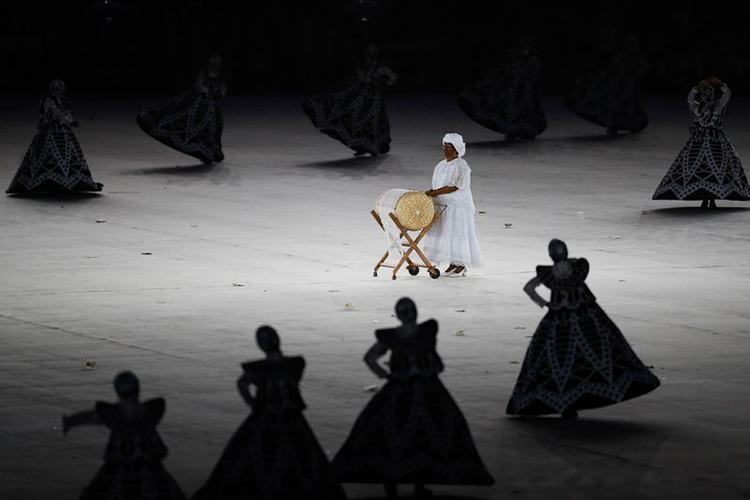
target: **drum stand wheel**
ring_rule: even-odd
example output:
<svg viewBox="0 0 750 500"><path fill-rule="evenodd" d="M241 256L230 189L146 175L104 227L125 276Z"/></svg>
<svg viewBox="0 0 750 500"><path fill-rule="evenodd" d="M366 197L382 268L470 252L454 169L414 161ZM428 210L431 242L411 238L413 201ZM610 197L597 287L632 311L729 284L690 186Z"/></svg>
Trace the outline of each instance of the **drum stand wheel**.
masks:
<svg viewBox="0 0 750 500"><path fill-rule="evenodd" d="M418 245L438 220L444 209L436 211L430 223L419 232L415 238L412 238L408 231L400 222L392 211L388 215L400 230L400 238L406 241L401 245L406 248L398 263L394 266L384 264L390 253L386 252L377 263L373 272L374 277L378 277L378 270L383 267L392 268L392 279L396 281L398 272L406 263L406 268L410 275L415 276L419 274L421 268L426 268L431 278L436 279L440 277L440 270L434 266ZM377 212L373 210L371 214L381 229L385 230L381 219ZM409 256L415 252L424 264L417 264Z"/></svg>

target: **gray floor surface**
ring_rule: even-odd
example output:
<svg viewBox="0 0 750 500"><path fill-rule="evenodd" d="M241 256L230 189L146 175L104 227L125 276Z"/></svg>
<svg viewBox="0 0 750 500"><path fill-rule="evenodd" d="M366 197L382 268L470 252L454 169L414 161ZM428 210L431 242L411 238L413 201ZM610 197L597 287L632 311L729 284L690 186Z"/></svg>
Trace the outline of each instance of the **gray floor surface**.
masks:
<svg viewBox="0 0 750 500"><path fill-rule="evenodd" d="M391 308L401 295L415 299L422 319L433 317L440 322L439 349L447 367L442 379L465 412L480 451L497 483L492 488L434 488L437 493L476 499L719 499L750 498L749 298L750 204L720 201L718 211L700 211L694 202L651 202L651 193L688 137L689 117L682 97L649 99L651 124L642 134L605 137L602 130L573 116L554 98L545 102L551 127L537 141L512 145L463 117L450 96L403 96L390 99L393 141L391 155L354 160L349 150L311 128L295 97L232 99L225 101L225 162L208 168L151 140L134 125L137 105L154 101L72 97L81 126L76 132L103 193L86 198L0 199L0 499L75 498L99 468L107 433L99 428L77 429L64 438L60 431L60 414L89 408L96 399L113 400L111 380L119 370L132 369L141 377L143 397L166 396L169 408L160 430L171 451L165 463L189 495L203 483L228 438L249 412L234 389L241 361L259 356L252 332L266 322L280 331L286 353L305 355L309 364L302 385L309 420L325 450L334 455L371 393L364 388L378 382L361 361L376 328L395 324ZM572 255L590 259L589 285L640 356L663 381L657 392L620 405L582 413L579 421L509 419L503 414L530 337L543 314L521 291L537 264L547 264L546 245L552 236L567 240ZM486 265L460 279L372 275L372 268L384 247L383 235L368 214L378 194L393 187L427 189L445 131L464 133L478 214L476 223ZM0 98L0 178L9 181L35 131L35 98ZM737 99L728 106L727 132L741 156L750 164L750 101ZM347 486L351 499L378 498L380 486Z"/></svg>

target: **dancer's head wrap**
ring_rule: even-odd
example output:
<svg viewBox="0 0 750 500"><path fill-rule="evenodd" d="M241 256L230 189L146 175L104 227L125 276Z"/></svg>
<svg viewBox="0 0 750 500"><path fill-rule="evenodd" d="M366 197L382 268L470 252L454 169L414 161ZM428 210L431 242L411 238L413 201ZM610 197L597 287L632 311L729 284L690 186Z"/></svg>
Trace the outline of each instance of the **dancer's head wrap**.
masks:
<svg viewBox="0 0 750 500"><path fill-rule="evenodd" d="M455 149L459 157L463 157L465 153L466 147L463 138L460 134L456 133L447 133L443 138L443 144L451 144Z"/></svg>

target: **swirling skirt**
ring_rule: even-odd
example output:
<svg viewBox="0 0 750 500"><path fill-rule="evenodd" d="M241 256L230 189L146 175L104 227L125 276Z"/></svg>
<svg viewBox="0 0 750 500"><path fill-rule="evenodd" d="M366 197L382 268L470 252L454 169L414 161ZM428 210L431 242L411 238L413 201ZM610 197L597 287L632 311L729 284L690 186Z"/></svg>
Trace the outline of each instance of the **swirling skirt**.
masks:
<svg viewBox="0 0 750 500"><path fill-rule="evenodd" d="M236 500L243 499L266 500L345 500L345 493L334 476L329 463L302 413L289 413L278 415L261 413L250 415L238 429L227 445L207 482L194 496L192 500Z"/></svg>
<svg viewBox="0 0 750 500"><path fill-rule="evenodd" d="M437 376L389 381L372 399L357 419L349 436L332 463L341 482L364 483L400 483L486 485L493 484L494 480L487 471L477 451L467 423L462 413Z"/></svg>
<svg viewBox="0 0 750 500"><path fill-rule="evenodd" d="M474 121L487 128L506 135L529 139L541 134L547 127L547 119L541 107L536 91L529 83L515 81L521 77L506 71L501 72L494 72L476 84L467 88L461 92L458 98L459 106L466 115Z"/></svg>
<svg viewBox="0 0 750 500"><path fill-rule="evenodd" d="M590 302L573 309L554 309L549 311L542 320L532 338L511 398L507 406L507 413L513 415L538 415L606 406L633 398L648 393L660 385L658 378L654 376L635 354L618 328L595 302Z"/></svg>
<svg viewBox="0 0 750 500"><path fill-rule="evenodd" d="M356 151L374 154L383 154L389 151L391 142L389 121L382 93L377 90L374 85L352 80L347 80L305 103L302 108L317 129Z"/></svg>
<svg viewBox="0 0 750 500"><path fill-rule="evenodd" d="M141 109L138 115L137 122L140 128L147 134L162 143L178 151L196 158L205 163L213 163L222 161L224 157L222 150L221 138L223 129L223 119L221 109L216 99L211 98L203 94L190 91L170 99L163 105L158 107Z"/></svg>

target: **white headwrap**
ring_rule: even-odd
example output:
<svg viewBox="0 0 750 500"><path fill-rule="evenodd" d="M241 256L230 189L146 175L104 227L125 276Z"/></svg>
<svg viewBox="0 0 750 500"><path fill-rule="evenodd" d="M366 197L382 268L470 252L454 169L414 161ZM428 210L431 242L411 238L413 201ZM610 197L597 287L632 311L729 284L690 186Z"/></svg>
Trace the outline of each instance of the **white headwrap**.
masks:
<svg viewBox="0 0 750 500"><path fill-rule="evenodd" d="M463 138L460 134L456 133L447 133L443 138L443 144L451 144L455 149L459 157L464 157L466 147Z"/></svg>

